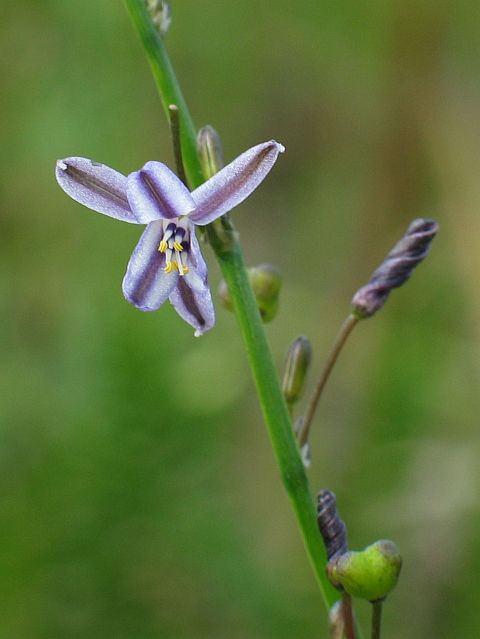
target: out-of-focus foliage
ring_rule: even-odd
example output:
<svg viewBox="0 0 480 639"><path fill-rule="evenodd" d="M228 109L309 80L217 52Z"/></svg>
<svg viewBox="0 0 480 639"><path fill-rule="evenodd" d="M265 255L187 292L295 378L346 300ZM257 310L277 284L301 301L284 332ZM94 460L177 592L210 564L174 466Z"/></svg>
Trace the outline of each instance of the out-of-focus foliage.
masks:
<svg viewBox="0 0 480 639"><path fill-rule="evenodd" d="M5 0L0 25L1 118L0 385L0 636L18 639L208 639L259 639L325 636L326 617L274 465L233 316L218 306L217 328L199 340L170 308L142 315L123 300L120 285L126 263L140 230L89 212L67 198L54 183L53 169L56 158L82 154L129 173L151 158L172 162L168 131L142 51L120 1ZM288 148L261 189L233 214L250 263L272 262L282 270L284 284L279 315L267 328L280 368L288 344L298 333L310 336L315 352L313 368L318 369L352 296L415 216L438 217L442 228L428 259L405 288L394 292L381 314L357 328L325 392L312 437L311 485L335 490L353 549L384 536L396 540L405 560L403 575L385 610L385 638L479 636L478 575L480 567L479 456L480 196L480 14L471 2L439 3L431 0L332 2L200 2L177 0L166 41L197 125L212 123L222 136L227 160L255 143L275 137ZM214 291L220 276L207 249Z"/></svg>

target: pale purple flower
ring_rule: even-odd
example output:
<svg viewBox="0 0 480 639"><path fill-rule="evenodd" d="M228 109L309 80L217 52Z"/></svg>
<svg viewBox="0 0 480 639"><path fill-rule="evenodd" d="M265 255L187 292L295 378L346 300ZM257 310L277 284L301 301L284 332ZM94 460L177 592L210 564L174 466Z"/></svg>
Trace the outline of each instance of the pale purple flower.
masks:
<svg viewBox="0 0 480 639"><path fill-rule="evenodd" d="M203 226L223 215L247 198L263 180L272 168L283 146L273 140L253 147L242 154L199 187L191 192L167 166L152 160L127 177L108 167L84 158L72 157L57 161L56 175L59 185L72 198L89 208L106 215L130 223L147 225L130 259L123 282L123 293L127 300L143 311L155 311L169 298L180 316L195 328L195 335L200 335L214 326L215 316L207 276L207 268L195 236L195 225Z"/></svg>

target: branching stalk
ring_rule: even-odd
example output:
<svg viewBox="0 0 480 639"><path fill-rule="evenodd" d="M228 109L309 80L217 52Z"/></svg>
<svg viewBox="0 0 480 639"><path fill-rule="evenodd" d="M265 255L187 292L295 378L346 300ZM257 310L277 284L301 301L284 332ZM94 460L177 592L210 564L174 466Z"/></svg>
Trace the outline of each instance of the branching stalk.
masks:
<svg viewBox="0 0 480 639"><path fill-rule="evenodd" d="M344 592L342 596L342 611L344 622L344 629L345 639L356 639L355 626L352 604L352 600L350 595Z"/></svg>
<svg viewBox="0 0 480 639"><path fill-rule="evenodd" d="M334 344L326 361L314 391L309 402L303 421L303 425L298 438L300 448L308 441L311 426L321 395L332 370L345 343L348 337L360 319L350 314L343 324L335 340Z"/></svg>

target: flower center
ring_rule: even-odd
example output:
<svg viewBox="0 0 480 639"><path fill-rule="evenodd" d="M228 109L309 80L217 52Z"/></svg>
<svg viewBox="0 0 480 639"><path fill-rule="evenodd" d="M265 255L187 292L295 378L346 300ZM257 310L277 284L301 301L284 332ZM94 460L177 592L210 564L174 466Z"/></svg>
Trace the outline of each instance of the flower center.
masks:
<svg viewBox="0 0 480 639"><path fill-rule="evenodd" d="M190 246L188 229L184 223L180 222L170 222L164 222L163 236L158 249L161 253L165 253L166 262L163 271L169 273L177 270L181 277L189 272L188 261L188 257Z"/></svg>

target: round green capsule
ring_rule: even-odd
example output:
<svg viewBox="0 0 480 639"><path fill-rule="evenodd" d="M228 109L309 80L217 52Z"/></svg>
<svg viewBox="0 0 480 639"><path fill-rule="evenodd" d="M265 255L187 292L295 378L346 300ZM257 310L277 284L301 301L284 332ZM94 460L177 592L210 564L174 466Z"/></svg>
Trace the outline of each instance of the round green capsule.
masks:
<svg viewBox="0 0 480 639"><path fill-rule="evenodd" d="M352 596L373 601L383 600L397 583L402 564L402 559L397 547L391 540L379 540L362 551L349 551L332 561L329 570L332 581L339 584L346 592Z"/></svg>

